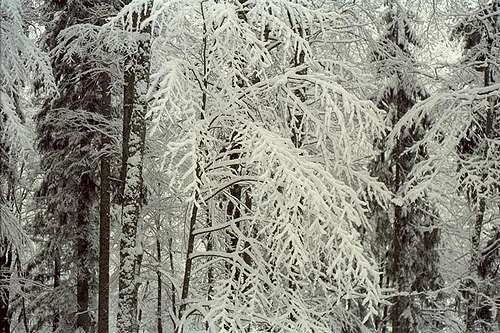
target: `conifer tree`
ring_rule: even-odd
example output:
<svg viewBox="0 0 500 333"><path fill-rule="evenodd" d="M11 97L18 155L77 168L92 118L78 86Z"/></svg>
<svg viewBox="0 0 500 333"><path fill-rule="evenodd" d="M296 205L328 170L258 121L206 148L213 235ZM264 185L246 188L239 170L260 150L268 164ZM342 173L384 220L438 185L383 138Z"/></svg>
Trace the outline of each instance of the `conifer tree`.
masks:
<svg viewBox="0 0 500 333"><path fill-rule="evenodd" d="M389 149L385 139L375 143L381 152L372 165L372 174L385 183L394 195L389 211L375 202L372 206L372 219L376 226L375 250L384 266L384 279L387 286L395 288L397 294L388 310L382 310L378 329L385 329L384 316L389 315L393 332L419 332L423 319L418 307L428 306L425 302L410 295L397 295L401 293L423 292L437 288L441 285L437 268L438 258L436 247L439 241L439 230L436 225L435 216L436 212L425 196L410 200L404 198L410 175L415 164L427 158L426 146L417 151L409 151L413 144L419 140L426 129L426 118L403 133L398 133L398 141ZM419 83L414 71L416 61L413 54L413 48L420 46L408 12L397 3L391 1L384 16L386 30L373 51L373 60L377 69L377 77L386 84L377 97L377 105L386 112L386 125L391 128L418 102L428 97L428 93Z"/></svg>
<svg viewBox="0 0 500 333"><path fill-rule="evenodd" d="M431 147L433 152L424 160L417 162L409 180L407 190L410 197L418 197L430 190L442 195L433 183L436 178L445 179L453 194L452 200L462 201L463 211L467 213L458 220L460 230L469 231L469 240L460 252L467 262L451 284L456 285L456 293L453 297L456 304L456 317L463 319L462 332L495 331L493 308L497 307L498 299L490 287L496 282L497 276L491 273L490 263L495 262L495 247L489 252L488 241L495 238L495 226L498 220L495 218L496 202L500 186L499 167L498 86L497 62L493 59L498 59L498 1L478 2L476 6L471 8L469 3L462 3L466 9L463 18L451 32L452 38L461 40L464 51L456 66L452 67L449 75L443 77L443 87L428 98L418 103L402 117L387 140L395 146L400 136L428 119L427 129L419 140L413 143L410 151L417 151ZM449 197L446 203L456 209L460 207L450 205Z"/></svg>
<svg viewBox="0 0 500 333"><path fill-rule="evenodd" d="M496 168L477 167L477 161L487 162L498 148L496 141L500 138L500 113L498 105L498 96L487 96L483 107L475 108L472 112L472 121L457 146L457 151L459 156L460 186L460 191L464 193L475 215L474 225L471 238L470 276L467 282L465 326L468 333L476 332L481 327L487 328L493 321L491 307L482 295L491 296L491 289L487 285L493 281L487 280L488 276L484 269L486 263L489 259L483 253L481 242L487 211L489 198L499 189L498 180L491 180ZM480 4L476 12L461 22L455 29L454 33L464 38L464 63L478 75L475 75L477 84L487 89L498 81L498 65L494 59L499 55L498 49L500 25L500 1L494 0L484 4Z"/></svg>
<svg viewBox="0 0 500 333"><path fill-rule="evenodd" d="M97 0L90 2L50 1L45 4L45 11L50 21L45 36L45 47L52 52L52 66L56 80L59 94L45 101L42 109L37 116L38 146L41 156L44 179L39 191L40 203L46 207L46 213L41 215L40 223L55 231L52 235L53 239L49 246L53 254L57 256L54 261L68 263L63 266L71 271L70 280L65 282L66 288L75 283L75 308L65 312L69 318L65 318L75 329L90 332L93 326L90 305L96 286L95 266L97 259L94 251L96 243L93 236L97 228L96 200L98 191L96 158L98 154L96 142L100 139L95 127L103 121L100 116L103 99L107 92L103 91L100 82L100 74L92 71L97 61L93 55L79 55L69 52L61 52L64 31L83 21L96 24L99 20L98 16L106 6L105 2ZM60 287L60 272L56 274L58 264L55 264L54 286ZM53 324L56 329L59 324Z"/></svg>

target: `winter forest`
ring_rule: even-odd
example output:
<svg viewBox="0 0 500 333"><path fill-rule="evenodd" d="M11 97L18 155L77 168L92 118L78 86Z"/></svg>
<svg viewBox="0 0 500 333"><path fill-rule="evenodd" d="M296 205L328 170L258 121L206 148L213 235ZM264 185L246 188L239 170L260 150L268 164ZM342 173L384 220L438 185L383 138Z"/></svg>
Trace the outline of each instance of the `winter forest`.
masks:
<svg viewBox="0 0 500 333"><path fill-rule="evenodd" d="M0 333L205 333L500 333L500 0L0 0Z"/></svg>

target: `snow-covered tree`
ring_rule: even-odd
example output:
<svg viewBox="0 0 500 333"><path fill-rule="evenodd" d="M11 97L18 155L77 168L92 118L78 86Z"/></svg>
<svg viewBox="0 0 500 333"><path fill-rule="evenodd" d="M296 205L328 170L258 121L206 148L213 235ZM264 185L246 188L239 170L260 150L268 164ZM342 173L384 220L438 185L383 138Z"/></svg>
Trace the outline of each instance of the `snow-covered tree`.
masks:
<svg viewBox="0 0 500 333"><path fill-rule="evenodd" d="M440 278L437 268L439 258L436 250L439 240L440 234L436 221L436 211L424 194L410 199L405 198L410 176L416 163L427 160L427 147L423 146L417 151L407 151L411 146L422 138L428 125L428 118L422 118L419 123L398 134L398 140L390 147L385 139L374 142L381 153L372 164L372 174L380 178L393 193L393 198L389 209L374 202L373 207L372 218L375 228L374 249L384 267L384 283L387 287L395 289L396 294L391 305L381 311L377 329L385 328L388 314L393 332L417 332L428 326L422 309L431 306L425 296L426 291L434 290L440 287ZM379 91L376 101L380 108L386 111L386 124L390 130L417 103L429 95L419 82L415 72L416 60L413 54L413 49L419 46L418 38L412 24L412 20L408 11L397 2L389 2L384 17L386 28L373 50L373 62L377 71L376 77L384 83ZM419 293L424 296L414 296L410 293Z"/></svg>
<svg viewBox="0 0 500 333"><path fill-rule="evenodd" d="M470 243L468 273L462 280L462 289L466 300L463 314L466 332L475 332L481 329L495 329L491 326L493 313L490 309L495 307L495 299L486 292L494 279L484 279L479 272L484 258L482 241L489 225L495 225L495 201L498 196L498 116L497 105L498 95L496 58L498 53L497 29L498 1L490 1L470 9L453 32L453 38L462 40L464 51L460 66L454 73L459 79L415 106L412 110L405 115L397 126L392 138L393 143L400 139L399 133L404 133L425 119L429 120L428 131L408 150L416 152L425 147L433 147L434 151L428 159L417 164L411 176L408 197L414 197L433 188L433 181L439 177L447 179L447 183L468 203L468 209L471 215L468 219L468 228L470 232ZM454 170L449 174L450 163L454 165ZM449 82L454 78L449 76Z"/></svg>
<svg viewBox="0 0 500 333"><path fill-rule="evenodd" d="M26 153L31 147L31 138L28 130L25 126L26 109L25 90L37 80L44 82L47 91L53 91L54 84L50 67L47 56L39 50L28 36L29 8L25 2L14 0L0 2L0 71L0 332L9 332L13 310L11 301L19 298L19 290L11 292L12 278L21 277L21 262L24 258L24 251L27 247L27 237L21 226L22 200L18 191L20 178L23 174L24 160Z"/></svg>
<svg viewBox="0 0 500 333"><path fill-rule="evenodd" d="M457 146L457 150L459 158L460 182L460 188L466 195L470 204L473 208L475 215L474 227L471 239L471 251L470 266L471 280L467 282L468 291L466 296L467 308L465 324L467 332L476 332L476 325L486 326L493 321L491 306L480 294L484 292L488 297L491 292L491 287L486 286L480 281L487 278L486 273L480 270L487 258L482 256L481 241L488 200L499 189L498 166L498 139L500 139L500 113L498 109L498 98L496 94L486 97L481 105L472 109L470 115L470 123L467 127ZM478 84L486 89L494 85L498 79L498 65L494 59L499 55L498 49L500 25L499 18L500 2L495 0L485 4L480 5L475 13L460 23L455 32L464 38L464 62L471 68L479 72L483 82ZM493 156L493 170L486 165L479 165L478 162L488 162Z"/></svg>
<svg viewBox="0 0 500 333"><path fill-rule="evenodd" d="M212 0L133 0L121 1L1 0L0 15L1 98L0 119L1 290L10 297L0 298L0 331L29 332L262 332L433 332L494 331L498 317L498 189L497 44L496 1L464 1ZM36 130L38 151L25 152L33 145L30 132ZM32 239L34 252L26 251L27 234ZM50 59L36 48L37 43L49 53ZM28 89L33 80L37 90Z"/></svg>
<svg viewBox="0 0 500 333"><path fill-rule="evenodd" d="M69 28L83 20L97 25L101 19L100 15L107 15L113 8L106 2L98 0L86 3L59 1L48 1L44 3L44 11L48 21L44 38L44 45L51 54L51 61L58 89L58 93L45 101L41 111L37 115L38 146L41 156L41 165L44 178L38 194L40 204L46 211L39 214L37 231L53 230L41 254L50 256L54 262L53 292L57 294L62 288L67 292L60 301L66 304L51 304L54 308L53 327L63 330L68 327L90 333L93 320L91 310L96 284L95 265L97 261L96 251L97 217L97 163L99 142L103 126L107 121L101 115L102 104L107 94L101 82L101 69L102 59L93 54L79 55L61 50L65 45L64 35ZM58 316L59 310L66 315ZM65 267L67 271L60 271L61 267ZM67 297L73 293L72 299Z"/></svg>
<svg viewBox="0 0 500 333"><path fill-rule="evenodd" d="M319 332L361 323L364 318L357 320L352 312L344 310L348 299L364 299L368 315L372 315L379 296L375 264L362 249L356 228L366 224L367 200L357 195L357 185L366 184L381 201L387 197L382 185L359 168L355 161L371 154L370 143L383 129L378 110L371 102L361 100L338 84L335 76L325 71L313 53L309 38L334 23L341 24L347 20L334 5L317 8L288 1L206 2L178 6L172 18L167 16L168 27L181 25L179 30L169 29L164 42L169 51L154 75L151 88L153 127L171 119L179 127L178 138L170 144L167 163L171 170L178 170L172 177L173 185L189 196L192 207L188 216L188 246L181 298L180 327L188 326L193 315L201 315L212 330L236 332L246 329L301 331ZM212 268L211 295L207 300L205 288L193 287L193 281L199 281ZM201 45L171 45L170 40L201 41ZM214 246L209 250L199 242L208 235ZM302 145L292 139L292 132L301 137ZM233 184L240 184L241 194L235 192ZM237 207L239 215L230 214L231 207ZM187 12L190 17L189 23L181 19ZM303 125L292 120L300 115ZM306 97L296 96L299 89Z"/></svg>
<svg viewBox="0 0 500 333"><path fill-rule="evenodd" d="M143 175L144 155L146 135L146 115L148 111L148 103L146 96L149 85L151 24L149 20L152 2L146 0L144 3L128 13L125 28L130 30L137 40L137 50L125 58L123 106L122 155L122 168L121 179L123 188L121 197L122 211L121 219L122 231L120 243L119 296L117 326L118 332L128 333L139 332L137 310L139 279L142 257L141 248L142 244L140 227L143 202L145 193Z"/></svg>

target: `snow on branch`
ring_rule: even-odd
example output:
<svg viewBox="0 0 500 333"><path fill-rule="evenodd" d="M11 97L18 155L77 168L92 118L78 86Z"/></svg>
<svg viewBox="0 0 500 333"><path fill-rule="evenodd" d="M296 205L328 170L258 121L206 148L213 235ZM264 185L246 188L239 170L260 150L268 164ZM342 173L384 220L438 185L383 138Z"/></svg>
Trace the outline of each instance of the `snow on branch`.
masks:
<svg viewBox="0 0 500 333"><path fill-rule="evenodd" d="M423 133L421 139L415 142L405 153L415 152L421 149L430 149L430 156L425 160L419 162L409 175L409 184L405 190L408 200L415 200L423 193L431 189L437 176L447 174L452 160L461 166L454 174L453 178L457 188L459 183L469 188L474 188L485 196L500 186L500 176L498 147L500 147L500 141L497 137L483 138L477 152L469 152L474 155L466 159L460 151L460 145L466 140L479 140L473 132L473 128L481 128L483 119L486 115L491 99L498 99L500 95L500 84L495 84L488 87L466 88L456 91L437 92L425 100L416 104L410 111L406 113L394 127L388 138L389 148L393 147L403 134L412 131L419 131L426 118L431 124ZM483 175L485 170L489 171L485 179Z"/></svg>
<svg viewBox="0 0 500 333"><path fill-rule="evenodd" d="M28 146L26 139L26 131L23 124L23 116L20 103L25 88L38 81L46 93L54 93L56 89L48 56L37 48L33 40L25 34L23 12L20 0L2 1L0 5L0 43L2 50L0 54L0 115L5 119L0 135L0 140L5 140L14 146L21 147Z"/></svg>
<svg viewBox="0 0 500 333"><path fill-rule="evenodd" d="M226 253L227 260L233 260L233 264L247 274L246 279L234 281L234 276L217 282L216 293L206 316L208 320L221 323L218 328L225 332L246 327L258 327L270 329L290 329L303 332L331 332L329 318L335 318L335 306L348 299L362 299L370 315L375 313L375 306L379 300L377 265L365 255L356 230L360 225L367 225L364 204L352 188L334 177L319 164L309 161L303 152L293 146L292 142L258 126L247 126L243 131L243 145L249 153L247 166L260 181L252 186L253 227L256 234L239 232L239 240L250 245L239 254L247 253L253 263L250 267L239 255Z"/></svg>

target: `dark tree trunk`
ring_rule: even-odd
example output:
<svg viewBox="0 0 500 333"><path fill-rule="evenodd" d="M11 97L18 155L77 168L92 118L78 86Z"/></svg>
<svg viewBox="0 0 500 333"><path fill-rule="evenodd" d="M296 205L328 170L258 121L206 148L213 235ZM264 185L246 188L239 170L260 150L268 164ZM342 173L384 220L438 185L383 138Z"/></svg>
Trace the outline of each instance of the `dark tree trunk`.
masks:
<svg viewBox="0 0 500 333"><path fill-rule="evenodd" d="M402 249L401 238L405 228L404 224L405 222L402 216L402 209L398 205L395 209L395 214L393 228L394 228L393 247L393 260L392 271L395 277L397 292L403 292L408 291L406 287L407 282L402 271L401 262L401 257ZM407 318L403 318L402 314L409 305L408 298L407 296L398 296L400 295L394 297L394 302L391 310L392 332L409 332L409 328L410 326Z"/></svg>
<svg viewBox="0 0 500 333"><path fill-rule="evenodd" d="M404 247L407 240L407 231L408 225L411 221L408 220L408 214L403 212L403 207L399 205L394 205L394 212L392 246L392 265L391 270L397 292L411 292L407 277L407 273L402 264L402 258L406 250ZM400 138L394 150L393 155L395 170L393 189L393 193L397 194L405 183L406 175L410 172L413 165L411 161L411 156L403 154L406 147L411 144L413 138L405 136ZM410 332L410 323L409 318L403 316L403 314L410 304L407 296L402 296L398 295L394 297L391 312L392 332ZM396 106L397 112L395 121L400 120L411 107L411 103L404 92L399 92L397 97ZM404 209L411 210L406 205Z"/></svg>
<svg viewBox="0 0 500 333"><path fill-rule="evenodd" d="M290 120L291 138L292 142L296 148L301 148L303 144L304 134L303 136L304 128L304 116L299 108L288 107L288 109ZM291 62L295 68L305 63L305 53L303 50L299 51L299 46L295 45L294 57ZM287 16L291 27L296 33L300 34L302 38L306 38L304 29L302 27L299 22L295 21L291 16L289 11L287 11ZM294 89L293 92L301 102L305 102L306 98L305 92L305 88L300 89ZM289 290L296 290L296 285L291 277L289 281ZM303 70L297 71L297 74L302 75L307 74L307 70L305 67ZM295 268L295 261L294 264L291 268L291 274L297 274L297 270ZM295 315L290 314L290 321L296 321Z"/></svg>
<svg viewBox="0 0 500 333"><path fill-rule="evenodd" d="M10 301L10 294L9 290L10 286L11 269L12 259L12 249L6 238L1 242L0 267L0 333L10 333L10 315L9 311Z"/></svg>
<svg viewBox="0 0 500 333"><path fill-rule="evenodd" d="M159 333L163 333L162 318L162 281L161 272L160 270L162 262L161 253L161 244L159 236L159 220L157 224L158 226L158 230L156 242L157 258L158 264L157 262L158 267L157 272L157 332Z"/></svg>
<svg viewBox="0 0 500 333"><path fill-rule="evenodd" d="M185 264L181 295L181 303L179 307L179 319L182 319L183 313L186 306L184 302L187 298L189 294L190 281L191 277L192 265L192 259L191 255L194 250L194 244L195 238L194 231L196 223L198 212L198 205L193 203L191 211L191 215L189 223L188 236L186 257ZM199 200L199 194L195 192L195 201ZM199 176L200 171L200 167L197 167L197 175ZM176 328L176 332L180 333L179 328Z"/></svg>
<svg viewBox="0 0 500 333"><path fill-rule="evenodd" d="M240 184L234 184L229 189L230 197L226 210L226 218L229 220L239 220L243 214L247 212L250 208L251 202L251 196L247 195L243 201L243 196L245 193L245 188ZM235 231L231 226L228 231L229 241L228 253L233 253L239 251L238 247L240 242L238 234L242 229L241 222L237 221L235 224ZM248 22L248 15L249 9L247 5L248 0L238 0L242 8L238 13L238 17L242 20ZM236 141L238 137L238 132L234 131L229 139L229 151L234 150L238 151L242 148L240 143ZM231 164L230 168L233 175L238 176L242 175L244 172L244 166L240 164ZM243 284L247 277L237 266L235 270L234 280ZM249 265L251 264L251 258L244 250L251 245L246 241L243 245L243 252L242 257L245 263ZM229 158L231 160L237 160L242 157L242 153L230 153ZM248 85L241 79L238 83L239 88L243 88ZM227 267L230 272L234 263L233 263L228 263ZM255 76L251 83L256 83L260 80Z"/></svg>
<svg viewBox="0 0 500 333"><path fill-rule="evenodd" d="M143 253L141 250L141 252L137 254L135 267L136 267L135 275L136 279L135 283L134 296L137 301L138 312L137 319L137 324L134 329L134 333L139 333L140 327L142 321L142 317L143 313L142 308L139 308L139 290L141 286L141 283L139 278L141 273L142 261L143 257ZM147 290L149 285L149 281L147 281L145 289L145 293L147 293ZM142 237L144 236L140 236L141 240L140 240L142 243ZM137 232L142 233L143 233L143 230ZM140 244L141 248L143 247L143 244Z"/></svg>
<svg viewBox="0 0 500 333"><path fill-rule="evenodd" d="M241 210L240 203L242 200L242 186L239 184L235 184L230 187L229 191L231 196L228 201L226 212L226 218L229 220L238 220L241 216ZM239 238L236 230L232 230L231 226L228 232L230 240L229 242L229 246L227 250L228 253L235 253L238 249ZM238 164L232 164L231 167L232 171L235 176L239 175L241 172L241 166ZM240 278L241 273L239 268L236 268L234 278L237 282ZM235 160L240 157L240 153L231 153L229 157L231 160ZM241 145L237 143L233 145L231 142L231 147L228 149L241 150ZM238 231L241 227L240 222L236 222L235 227ZM232 267L232 263L228 263L228 271L231 271ZM238 133L234 133L236 138L237 134Z"/></svg>
<svg viewBox="0 0 500 333"><path fill-rule="evenodd" d="M109 327L109 274L110 228L110 157L108 153L109 146L111 142L109 135L106 130L101 139L101 149L103 150L100 161L100 191L99 214L100 218L99 229L99 287L98 310L98 333L108 333ZM100 84L102 103L102 114L108 121L111 117L111 103L110 80L108 74L102 74Z"/></svg>
<svg viewBox="0 0 500 333"><path fill-rule="evenodd" d="M91 202L90 195L93 191L94 184L88 175L82 175L81 178L80 185L81 195L79 209L77 216L77 223L78 237L76 241L77 269L77 311L76 328L81 328L86 332L90 332L91 322L89 311L89 284L91 277L89 259L90 246L89 237L89 202Z"/></svg>
<svg viewBox="0 0 500 333"><path fill-rule="evenodd" d="M194 194L194 201L192 205L188 228L188 235L185 264L181 290L180 302L178 313L178 319L182 320L186 306L185 301L189 294L192 265L192 259L191 255L194 250L195 235L194 234L195 227L198 215L198 207L197 202L201 195L196 191ZM204 7L203 3L200 3L200 7L203 20L203 29L204 33L202 54L204 71L204 88L206 89L207 85L206 76L207 72L206 53L207 43L206 26L204 14ZM200 115L200 119L204 119L205 115L207 98L205 90L202 93L202 110ZM196 174L197 180L201 178L202 171L198 159L196 162ZM181 333L181 328L174 323L175 329L175 333ZM172 249L170 249L170 263L172 268ZM174 301L174 294L172 294L172 298ZM199 146L203 146L201 142Z"/></svg>
<svg viewBox="0 0 500 333"><path fill-rule="evenodd" d="M471 246L470 271L475 281L470 281L467 283L468 291L466 297L466 315L465 324L467 333L474 332L478 315L477 314L477 308L479 301L478 295L480 291L477 284L480 278L479 269L481 258L481 249L480 244L486 206L486 200L483 195L485 188L481 188L478 193L474 193L471 198L473 200L478 200L476 208L476 216L473 233L471 239ZM496 99L489 96L486 114L486 122L484 128L484 136L483 140L491 139L495 114ZM491 68L489 64L484 71L484 88L489 86L493 83ZM488 176L488 170L482 175L484 181ZM489 41L490 47L494 41ZM477 203L472 202L473 206Z"/></svg>
<svg viewBox="0 0 500 333"><path fill-rule="evenodd" d="M56 292L60 285L61 269L60 255L58 247L56 246L53 256L54 256L54 260L53 283L53 288ZM52 332L54 332L58 329L60 320L59 311L57 304L54 305L52 324Z"/></svg>
<svg viewBox="0 0 500 333"><path fill-rule="evenodd" d="M468 288L469 290L466 297L466 332L469 333L474 332L476 323L477 315L478 294L477 283L479 278L478 271L477 271L480 259L480 242L483 224L484 220L485 204L484 198L481 198L479 202L478 208L474 225L474 228L471 239L471 249L470 270L475 281L468 283Z"/></svg>
<svg viewBox="0 0 500 333"><path fill-rule="evenodd" d="M26 309L26 298L23 294L21 297L21 310L19 314L18 321L19 323L21 316L25 332L23 333L30 333L30 329L28 323L28 315ZM21 261L19 255L16 255L16 268L20 274L21 279L27 280L28 276L27 272L22 269ZM26 293L26 289L24 284L22 284L21 287L21 291L24 295Z"/></svg>
<svg viewBox="0 0 500 333"><path fill-rule="evenodd" d="M214 268L210 267L208 268L207 277L208 290L207 293L207 301L209 301L209 303L212 299L214 278L213 269ZM210 325L209 321L206 321L205 326L205 330L208 331L209 331L210 327ZM207 249L209 248L206 249L209 251L211 251Z"/></svg>
<svg viewBox="0 0 500 333"><path fill-rule="evenodd" d="M213 290L214 276L214 270L212 266L210 265L207 270L207 283L208 287L207 294L207 300L209 303L212 299ZM213 243L212 236L209 232L206 237L206 241L207 243L206 248L207 252L209 252L213 251ZM207 227L212 227L212 224L209 211L207 213ZM211 324L207 321L205 324L205 328L208 332Z"/></svg>
<svg viewBox="0 0 500 333"><path fill-rule="evenodd" d="M172 276L174 276L174 271L173 250L173 240L170 236L168 246L169 251L169 255L170 271ZM177 313L176 304L176 293L175 286L173 282L171 282L171 301L172 311L175 315ZM175 321L173 317L172 320L174 327L175 325Z"/></svg>

